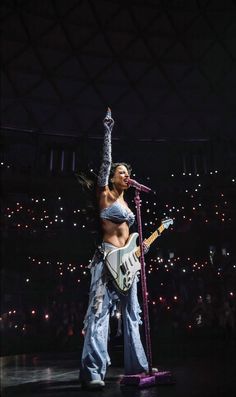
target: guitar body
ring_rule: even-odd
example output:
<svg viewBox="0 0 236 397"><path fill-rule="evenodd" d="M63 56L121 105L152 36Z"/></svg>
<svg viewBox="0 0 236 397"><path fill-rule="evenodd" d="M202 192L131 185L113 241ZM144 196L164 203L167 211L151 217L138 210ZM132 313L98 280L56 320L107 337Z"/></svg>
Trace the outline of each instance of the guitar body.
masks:
<svg viewBox="0 0 236 397"><path fill-rule="evenodd" d="M137 247L136 241L138 237L138 233L134 233L130 235L127 243L124 247L115 249L111 251L106 255L105 260L106 265L113 279L113 282L120 292L124 294L127 293L130 288L137 273L141 269L141 265L138 258L139 258L141 254L140 247ZM144 241L148 248L158 236L159 237L163 231L169 227L169 225L173 224L173 219L168 218L163 220L161 226L155 231L152 234L149 238Z"/></svg>
<svg viewBox="0 0 236 397"><path fill-rule="evenodd" d="M127 243L124 247L115 249L109 252L106 256L105 261L109 271L112 276L114 282L119 291L123 293L127 293L131 286L135 277L136 273L141 269L141 265L137 256L136 253L138 247L137 246L136 241L138 237L138 233L131 234Z"/></svg>

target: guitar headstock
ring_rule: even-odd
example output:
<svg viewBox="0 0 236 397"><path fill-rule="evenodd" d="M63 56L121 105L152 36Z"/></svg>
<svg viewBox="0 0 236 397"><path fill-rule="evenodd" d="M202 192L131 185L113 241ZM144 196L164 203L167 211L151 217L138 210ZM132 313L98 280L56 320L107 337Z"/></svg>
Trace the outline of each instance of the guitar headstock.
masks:
<svg viewBox="0 0 236 397"><path fill-rule="evenodd" d="M169 218L166 218L162 220L162 224L166 230L167 229L169 229L167 228L171 225L173 225L173 219Z"/></svg>

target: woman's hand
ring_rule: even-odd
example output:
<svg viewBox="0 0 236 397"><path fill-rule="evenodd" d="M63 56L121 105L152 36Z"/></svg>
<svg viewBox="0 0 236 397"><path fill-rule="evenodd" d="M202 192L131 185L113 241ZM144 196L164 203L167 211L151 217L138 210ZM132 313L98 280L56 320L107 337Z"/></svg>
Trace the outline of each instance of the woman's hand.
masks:
<svg viewBox="0 0 236 397"><path fill-rule="evenodd" d="M114 121L111 116L111 109L109 108L108 107L106 115L103 121L105 127L109 127L107 128L112 129L114 125Z"/></svg>
<svg viewBox="0 0 236 397"><path fill-rule="evenodd" d="M143 247L144 255L146 255L149 251L150 247L146 242L145 244L145 240L143 243Z"/></svg>

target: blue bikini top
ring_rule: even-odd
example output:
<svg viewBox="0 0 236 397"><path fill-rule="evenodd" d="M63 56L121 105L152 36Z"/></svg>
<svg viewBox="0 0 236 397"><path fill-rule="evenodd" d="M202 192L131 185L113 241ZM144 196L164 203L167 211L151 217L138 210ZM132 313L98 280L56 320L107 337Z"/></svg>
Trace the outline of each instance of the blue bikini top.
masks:
<svg viewBox="0 0 236 397"><path fill-rule="evenodd" d="M109 220L115 223L120 223L127 222L130 227L133 224L135 220L135 216L133 212L128 209L128 208L121 204L117 201L116 201L109 206L101 210L100 214L100 218L104 219Z"/></svg>

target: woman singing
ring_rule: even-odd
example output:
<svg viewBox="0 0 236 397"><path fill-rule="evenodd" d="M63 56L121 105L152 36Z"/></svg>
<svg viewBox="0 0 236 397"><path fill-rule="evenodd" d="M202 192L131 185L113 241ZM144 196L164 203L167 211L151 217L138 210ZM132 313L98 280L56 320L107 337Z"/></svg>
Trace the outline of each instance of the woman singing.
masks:
<svg viewBox="0 0 236 397"><path fill-rule="evenodd" d="M129 228L134 222L135 216L128 206L124 198L124 193L129 188L128 181L131 171L129 166L124 163L118 163L112 164L111 149L111 134L114 123L109 108L104 121L105 131L104 135L103 158L98 177L97 186L97 194L103 238L101 248L96 251L90 265L91 277L91 282L88 307L84 322L84 343L81 362L80 379L83 385L91 389L105 387L104 383L107 367L110 363L107 347L110 314L115 313L118 301L121 307L124 335L124 362L125 374L138 374L148 370L148 363L139 334L140 314L140 308L137 296L137 275L127 294L123 295L117 290L109 279L104 260L107 253L116 248L121 248L126 244L129 237Z"/></svg>

